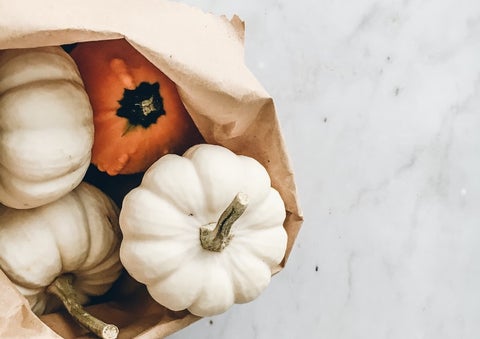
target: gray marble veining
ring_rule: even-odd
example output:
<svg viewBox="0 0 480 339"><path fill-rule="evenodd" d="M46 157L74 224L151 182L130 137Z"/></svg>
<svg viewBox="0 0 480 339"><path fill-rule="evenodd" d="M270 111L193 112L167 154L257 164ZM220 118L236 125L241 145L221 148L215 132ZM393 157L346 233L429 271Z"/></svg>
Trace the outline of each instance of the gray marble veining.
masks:
<svg viewBox="0 0 480 339"><path fill-rule="evenodd" d="M280 121L295 170L305 221L286 268L274 278L266 291L252 303L235 306L223 315L202 320L175 334L171 338L236 338L419 339L480 339L480 2L471 0L414 0L382 1L378 0L258 1L227 2L202 0L185 2L217 14L238 14L246 23L246 63L275 100Z"/></svg>

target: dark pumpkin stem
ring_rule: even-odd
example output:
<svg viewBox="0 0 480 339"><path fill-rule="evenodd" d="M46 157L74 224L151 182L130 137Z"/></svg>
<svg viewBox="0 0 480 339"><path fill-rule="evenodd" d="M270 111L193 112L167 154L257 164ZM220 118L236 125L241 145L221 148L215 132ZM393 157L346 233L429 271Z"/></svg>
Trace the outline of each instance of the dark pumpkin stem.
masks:
<svg viewBox="0 0 480 339"><path fill-rule="evenodd" d="M201 244L204 249L216 252L221 252L229 243L233 236L230 232L234 223L245 211L248 205L248 197L245 193L239 192L220 217L214 229L212 230L205 226L200 228L200 240Z"/></svg>
<svg viewBox="0 0 480 339"><path fill-rule="evenodd" d="M65 274L56 278L51 285L47 288L47 292L57 296L62 302L69 314L80 324L99 337L105 339L116 339L120 330L115 325L107 324L88 313L78 301L76 292L73 286L73 275Z"/></svg>
<svg viewBox="0 0 480 339"><path fill-rule="evenodd" d="M157 123L157 120L162 116L166 114L162 97L160 93L160 84L157 82L153 83L141 82L136 88L132 89L124 88L123 98L117 102L121 105L117 110L116 115L120 117L125 118L130 126L135 127L140 126L146 129L151 125ZM124 132L128 133L129 129Z"/></svg>

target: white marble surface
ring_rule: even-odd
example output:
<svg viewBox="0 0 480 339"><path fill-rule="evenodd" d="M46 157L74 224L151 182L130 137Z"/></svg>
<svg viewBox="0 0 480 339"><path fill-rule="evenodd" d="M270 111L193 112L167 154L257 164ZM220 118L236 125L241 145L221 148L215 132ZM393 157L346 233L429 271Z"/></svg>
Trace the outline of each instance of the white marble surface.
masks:
<svg viewBox="0 0 480 339"><path fill-rule="evenodd" d="M274 98L295 171L305 222L286 268L276 276L261 297L249 304L236 306L223 315L204 319L173 335L171 339L236 338L417 339L480 339L480 2L476 0L415 0L393 1L368 0L238 1L190 0L185 2L217 14L239 14L246 23L246 57L249 67Z"/></svg>

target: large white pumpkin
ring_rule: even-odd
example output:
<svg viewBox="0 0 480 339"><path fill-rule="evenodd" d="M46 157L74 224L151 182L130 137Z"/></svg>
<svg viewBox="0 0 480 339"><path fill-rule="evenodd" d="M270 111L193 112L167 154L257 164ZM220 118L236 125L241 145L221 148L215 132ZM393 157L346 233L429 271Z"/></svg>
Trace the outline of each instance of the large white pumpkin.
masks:
<svg viewBox="0 0 480 339"><path fill-rule="evenodd" d="M120 216L120 224L123 236L120 252L121 261L129 273L140 282L146 285L151 296L159 303L173 310L187 309L195 315L206 316L222 313L235 303L244 303L255 299L269 284L273 270L282 260L286 251L287 235L283 225L285 217L285 206L278 192L271 187L269 175L263 166L253 158L237 155L221 146L203 144L192 147L182 156L170 154L161 158L146 172L141 185L130 192L124 200Z"/></svg>

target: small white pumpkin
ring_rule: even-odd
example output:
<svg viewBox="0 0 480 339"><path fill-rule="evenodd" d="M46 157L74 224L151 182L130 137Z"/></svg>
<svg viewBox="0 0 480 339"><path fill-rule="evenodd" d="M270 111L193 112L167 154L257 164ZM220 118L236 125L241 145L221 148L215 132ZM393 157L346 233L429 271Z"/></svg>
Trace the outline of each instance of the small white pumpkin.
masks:
<svg viewBox="0 0 480 339"><path fill-rule="evenodd" d="M103 295L120 275L122 268L118 253L121 235L118 224L118 209L112 201L96 188L86 183L81 183L76 189L54 202L32 209L13 209L0 205L0 268L27 299L34 313L39 315L59 304L53 294L63 300L69 313L73 308L73 316L78 318L83 311L79 305L87 302L91 296ZM106 332L119 331L103 323L92 323L102 330L106 327ZM83 323L87 328L91 322Z"/></svg>
<svg viewBox="0 0 480 339"><path fill-rule="evenodd" d="M90 162L93 139L93 114L89 99L85 91L76 65L71 57L58 46L27 49L14 49L0 51L0 203L15 208L33 208L52 201L69 192L81 182Z"/></svg>
<svg viewBox="0 0 480 339"><path fill-rule="evenodd" d="M286 251L287 235L283 225L285 217L285 206L278 192L272 188L268 173L260 163L251 157L238 155L221 146L204 144L193 146L182 156L171 154L163 156L147 170L140 186L127 193L120 214L120 225L123 235L120 253L121 262L133 278L146 285L150 294L159 304L176 311L186 309L197 316L210 316L224 312L235 303L249 302L258 296L269 284L273 270L282 260Z"/></svg>

